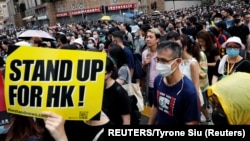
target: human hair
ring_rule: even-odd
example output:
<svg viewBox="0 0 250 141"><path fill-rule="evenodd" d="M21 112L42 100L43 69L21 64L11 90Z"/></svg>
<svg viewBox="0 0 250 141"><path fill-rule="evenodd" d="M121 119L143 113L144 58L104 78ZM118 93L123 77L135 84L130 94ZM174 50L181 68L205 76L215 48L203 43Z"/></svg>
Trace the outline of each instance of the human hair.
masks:
<svg viewBox="0 0 250 141"><path fill-rule="evenodd" d="M57 36L57 40L59 40L63 43L61 44L67 44L68 42L68 41L65 35L61 34Z"/></svg>
<svg viewBox="0 0 250 141"><path fill-rule="evenodd" d="M41 46L42 45L42 41L44 41L39 37L32 37L31 39L35 45L36 43L37 46Z"/></svg>
<svg viewBox="0 0 250 141"><path fill-rule="evenodd" d="M159 26L165 30L166 30L167 25L164 23L163 22L159 23L158 27Z"/></svg>
<svg viewBox="0 0 250 141"><path fill-rule="evenodd" d="M127 62L125 54L123 50L120 46L116 45L113 45L109 50L109 56L113 58L116 63L118 69L125 64L127 64Z"/></svg>
<svg viewBox="0 0 250 141"><path fill-rule="evenodd" d="M161 35L161 34L158 28L152 28L148 30L147 33L150 32L150 33L154 33L156 38L159 39L160 39Z"/></svg>
<svg viewBox="0 0 250 141"><path fill-rule="evenodd" d="M230 16L232 16L234 12L233 11L231 8L227 8L226 10L225 8L225 12L229 13Z"/></svg>
<svg viewBox="0 0 250 141"><path fill-rule="evenodd" d="M9 45L14 43L10 40L6 38L7 39L3 39L2 42L2 44Z"/></svg>
<svg viewBox="0 0 250 141"><path fill-rule="evenodd" d="M172 41L163 41L159 43L157 47L157 52L161 52L161 51L169 49L172 50L172 56L175 58L180 58L181 56L182 51L181 48L180 44L176 43L178 42Z"/></svg>
<svg viewBox="0 0 250 141"><path fill-rule="evenodd" d="M5 141L23 141L29 138L30 137L35 137L39 139L42 139L45 128L43 128L37 123L36 123L32 117L28 117L19 115L12 115L13 120L14 120L13 124L10 128L7 134Z"/></svg>
<svg viewBox="0 0 250 141"><path fill-rule="evenodd" d="M214 46L212 38L208 31L204 30L199 31L196 35L196 39L203 39L205 42L205 52L210 52L213 48Z"/></svg>
<svg viewBox="0 0 250 141"><path fill-rule="evenodd" d="M195 16L192 16L188 17L188 19L191 23L196 24L197 22L197 18Z"/></svg>
<svg viewBox="0 0 250 141"><path fill-rule="evenodd" d="M148 24L143 24L140 29L146 33L149 29L151 29L150 25Z"/></svg>
<svg viewBox="0 0 250 141"><path fill-rule="evenodd" d="M126 30L129 32L133 31L132 30L130 26L126 23L122 23L123 26L125 26Z"/></svg>
<svg viewBox="0 0 250 141"><path fill-rule="evenodd" d="M199 62L201 57L200 56L200 47L198 43L196 42L195 41L192 37L193 36L185 35L187 34L183 34L180 36L180 40L183 47L186 46L187 48L187 52L191 55Z"/></svg>
<svg viewBox="0 0 250 141"><path fill-rule="evenodd" d="M107 56L106 61L106 72L108 73L112 72L111 77L112 79L116 79L118 76L118 74L116 64L113 58L109 56Z"/></svg>
<svg viewBox="0 0 250 141"><path fill-rule="evenodd" d="M120 41L122 41L124 36L124 32L120 31L114 31L112 34L113 37L116 38L120 39Z"/></svg>
<svg viewBox="0 0 250 141"><path fill-rule="evenodd" d="M178 40L180 36L181 35L177 32L173 31L170 31L167 33L166 40L175 39L173 40Z"/></svg>

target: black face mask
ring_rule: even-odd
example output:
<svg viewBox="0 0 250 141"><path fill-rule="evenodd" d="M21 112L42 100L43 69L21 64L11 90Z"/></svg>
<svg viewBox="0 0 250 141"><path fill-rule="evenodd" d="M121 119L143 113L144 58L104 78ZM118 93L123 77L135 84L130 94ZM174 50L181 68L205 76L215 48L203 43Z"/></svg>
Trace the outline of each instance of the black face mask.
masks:
<svg viewBox="0 0 250 141"><path fill-rule="evenodd" d="M236 24L240 23L240 19L234 19L234 21Z"/></svg>
<svg viewBox="0 0 250 141"><path fill-rule="evenodd" d="M213 110L212 116L212 120L215 125L229 125L227 118L225 114L216 110Z"/></svg>

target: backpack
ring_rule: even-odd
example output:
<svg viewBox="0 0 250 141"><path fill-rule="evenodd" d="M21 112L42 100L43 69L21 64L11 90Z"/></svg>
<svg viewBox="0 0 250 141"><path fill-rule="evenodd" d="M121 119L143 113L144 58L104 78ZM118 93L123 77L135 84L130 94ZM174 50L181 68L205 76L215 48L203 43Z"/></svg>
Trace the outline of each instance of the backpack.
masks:
<svg viewBox="0 0 250 141"><path fill-rule="evenodd" d="M139 53L133 53L134 59L134 66L135 64L134 69L134 73L133 78L136 79L140 79L144 77L145 75L144 70L143 72L142 65L141 54Z"/></svg>
<svg viewBox="0 0 250 141"><path fill-rule="evenodd" d="M227 40L227 36L223 34L219 34L219 35L217 38L215 35L215 40L217 48L219 52L220 56L224 56L225 54L225 50L226 49L222 48L222 44Z"/></svg>
<svg viewBox="0 0 250 141"><path fill-rule="evenodd" d="M126 45L132 49L134 53L134 49L135 50L133 43L129 40L128 35L129 34L131 34L133 39L135 38L133 37L132 33L128 32L124 34L124 37L125 41L124 41Z"/></svg>

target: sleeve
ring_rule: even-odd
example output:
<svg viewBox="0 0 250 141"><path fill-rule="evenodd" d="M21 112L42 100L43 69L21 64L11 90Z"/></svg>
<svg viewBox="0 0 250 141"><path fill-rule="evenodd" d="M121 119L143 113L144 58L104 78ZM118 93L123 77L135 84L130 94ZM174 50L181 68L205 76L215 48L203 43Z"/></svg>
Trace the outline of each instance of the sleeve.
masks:
<svg viewBox="0 0 250 141"><path fill-rule="evenodd" d="M145 49L142 53L142 63L143 65L143 60L146 58L147 54L148 51L146 50Z"/></svg>
<svg viewBox="0 0 250 141"><path fill-rule="evenodd" d="M130 69L133 68L134 70L135 66L134 61L135 63L134 58L132 51L127 47L126 46L124 50L125 52L125 56L127 60L128 65Z"/></svg>
<svg viewBox="0 0 250 141"><path fill-rule="evenodd" d="M128 81L128 74L126 66L123 66L119 69L118 74L118 79L124 80L126 83L127 85Z"/></svg>
<svg viewBox="0 0 250 141"><path fill-rule="evenodd" d="M220 61L219 59L216 63L216 64L213 74L214 75L220 78L220 77L223 75L219 74L218 70Z"/></svg>
<svg viewBox="0 0 250 141"><path fill-rule="evenodd" d="M206 54L205 56L204 52L201 52L200 54L201 58L199 63L200 67L200 78L205 78L207 75L208 68Z"/></svg>
<svg viewBox="0 0 250 141"><path fill-rule="evenodd" d="M218 56L220 55L218 50L217 47L214 46L211 52L211 54L213 57Z"/></svg>

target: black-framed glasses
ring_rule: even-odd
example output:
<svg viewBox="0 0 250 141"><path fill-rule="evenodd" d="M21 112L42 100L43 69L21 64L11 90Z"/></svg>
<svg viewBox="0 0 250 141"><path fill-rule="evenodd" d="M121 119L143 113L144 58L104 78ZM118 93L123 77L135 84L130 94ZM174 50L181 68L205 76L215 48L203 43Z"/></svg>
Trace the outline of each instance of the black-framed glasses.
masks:
<svg viewBox="0 0 250 141"><path fill-rule="evenodd" d="M158 63L167 64L176 59L178 58L175 58L168 60L164 58L155 57L154 60L157 64Z"/></svg>

